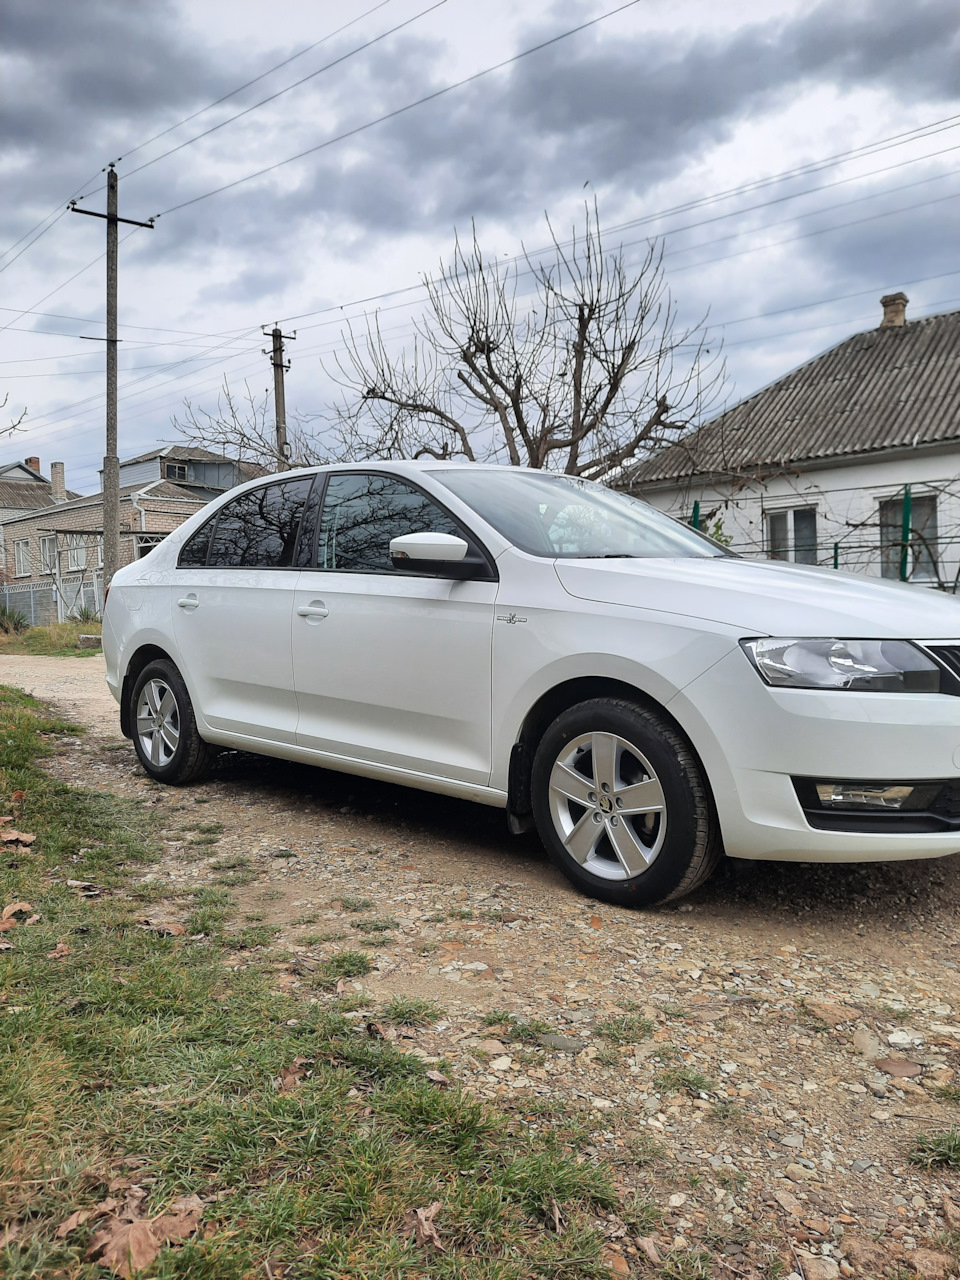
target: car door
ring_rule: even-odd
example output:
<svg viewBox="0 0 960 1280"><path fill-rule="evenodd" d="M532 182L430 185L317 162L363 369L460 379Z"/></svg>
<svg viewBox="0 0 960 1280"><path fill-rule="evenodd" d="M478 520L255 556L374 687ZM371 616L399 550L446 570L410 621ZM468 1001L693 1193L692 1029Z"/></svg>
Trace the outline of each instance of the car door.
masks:
<svg viewBox="0 0 960 1280"><path fill-rule="evenodd" d="M228 502L183 545L173 584L174 631L181 658L183 673L200 716L214 730L255 741L294 743L298 711L293 679L291 627L295 589L300 566L296 562L300 523L315 477L297 476L244 491Z"/></svg>
<svg viewBox="0 0 960 1280"><path fill-rule="evenodd" d="M470 533L418 486L386 473L350 471L329 475L323 501L314 567L303 571L297 586L293 632L294 673L300 708L297 742L302 746L349 760L484 785L490 774L491 643L497 583L493 563ZM410 532L448 532L467 538L470 558L477 558L477 576L467 581L395 569L389 555L390 539Z"/></svg>

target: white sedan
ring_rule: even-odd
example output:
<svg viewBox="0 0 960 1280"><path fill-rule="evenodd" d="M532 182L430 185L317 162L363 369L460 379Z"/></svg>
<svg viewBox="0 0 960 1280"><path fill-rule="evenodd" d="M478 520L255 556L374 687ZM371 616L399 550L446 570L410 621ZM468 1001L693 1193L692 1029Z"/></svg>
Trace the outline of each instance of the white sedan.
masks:
<svg viewBox="0 0 960 1280"><path fill-rule="evenodd" d="M393 462L299 470L245 484L205 507L142 559L118 571L109 590L103 633L108 682L144 769L155 779L179 785L199 780L220 749L240 749L443 793L502 808L514 833L534 826L556 864L584 893L616 903L646 905L685 895L706 878L722 853L740 858L840 862L938 857L960 850L960 607L952 596L802 566L744 560L637 500L576 478L496 466Z"/></svg>

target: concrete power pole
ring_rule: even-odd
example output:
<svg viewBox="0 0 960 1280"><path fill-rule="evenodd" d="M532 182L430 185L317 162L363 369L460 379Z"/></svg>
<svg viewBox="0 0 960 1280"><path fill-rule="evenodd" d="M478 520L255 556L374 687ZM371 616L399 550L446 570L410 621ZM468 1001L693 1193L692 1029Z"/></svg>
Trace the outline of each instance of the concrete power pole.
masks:
<svg viewBox="0 0 960 1280"><path fill-rule="evenodd" d="M144 222L118 217L118 177L112 162L107 169L107 213L101 213L79 208L72 201L70 207L73 212L106 219L106 400L105 453L103 461L103 588L108 587L119 565L119 475L117 389L118 364L117 355L117 303L119 223L153 229L153 219Z"/></svg>
<svg viewBox="0 0 960 1280"><path fill-rule="evenodd" d="M289 335L283 335L279 326L274 326L270 332L273 347L268 351L264 349L263 354L270 354L274 375L274 393L277 451L277 470L282 471L289 469L289 461L291 454L291 448L287 440L286 426L284 374L290 367L289 362L284 363L284 340L296 340L296 331ZM268 332L265 327L262 332Z"/></svg>

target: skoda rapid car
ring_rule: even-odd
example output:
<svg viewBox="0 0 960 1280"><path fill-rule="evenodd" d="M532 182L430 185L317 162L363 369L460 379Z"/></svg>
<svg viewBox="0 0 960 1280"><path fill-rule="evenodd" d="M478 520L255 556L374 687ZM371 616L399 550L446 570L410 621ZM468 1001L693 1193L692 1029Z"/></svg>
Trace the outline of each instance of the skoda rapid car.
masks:
<svg viewBox="0 0 960 1280"><path fill-rule="evenodd" d="M644 905L679 897L704 881L722 852L739 858L845 862L932 857L960 851L960 606L951 596L807 567L742 559L639 501L575 478L494 466L399 462L309 469L248 483L214 502L113 579L103 620L107 679L143 767L155 779L179 785L200 779L219 749L240 749L452 795L504 809L513 832L535 827L559 868L585 893L617 903Z"/></svg>

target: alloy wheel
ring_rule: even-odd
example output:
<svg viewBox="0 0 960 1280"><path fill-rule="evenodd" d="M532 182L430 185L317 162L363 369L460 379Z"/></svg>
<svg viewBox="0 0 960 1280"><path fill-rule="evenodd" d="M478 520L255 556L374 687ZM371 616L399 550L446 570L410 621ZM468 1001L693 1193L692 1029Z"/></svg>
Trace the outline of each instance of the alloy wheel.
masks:
<svg viewBox="0 0 960 1280"><path fill-rule="evenodd" d="M142 751L153 766L162 767L170 763L177 749L180 739L180 711L175 697L169 685L163 679L153 678L144 685L139 696L137 710L137 732Z"/></svg>
<svg viewBox="0 0 960 1280"><path fill-rule="evenodd" d="M667 824L666 805L662 785L649 761L626 739L610 732L591 732L568 742L552 767L549 783L549 806L555 829L567 853L579 864L595 875L610 880L626 880L641 874L653 863L662 848Z"/></svg>

